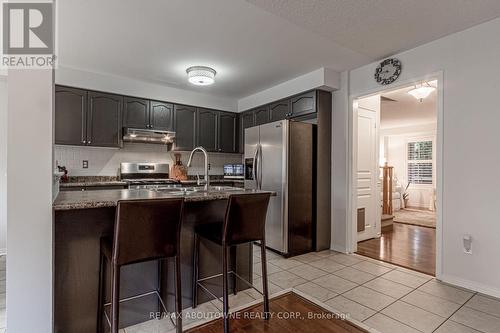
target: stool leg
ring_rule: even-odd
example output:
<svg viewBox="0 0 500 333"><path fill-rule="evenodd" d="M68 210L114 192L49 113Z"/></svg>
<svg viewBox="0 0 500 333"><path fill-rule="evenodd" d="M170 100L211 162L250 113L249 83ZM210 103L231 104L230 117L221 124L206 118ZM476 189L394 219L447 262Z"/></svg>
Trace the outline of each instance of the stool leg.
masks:
<svg viewBox="0 0 500 333"><path fill-rule="evenodd" d="M224 333L228 333L229 331L229 315L228 292L228 252L229 248L226 246L224 244L222 248L223 252L223 264L222 262L223 270L223 311L224 329Z"/></svg>
<svg viewBox="0 0 500 333"><path fill-rule="evenodd" d="M198 277L199 271L198 265L199 257L199 245L200 241L199 237L195 232L194 237L193 262L193 267L192 288L192 309L196 308L197 304L198 288L198 283L199 275Z"/></svg>
<svg viewBox="0 0 500 333"><path fill-rule="evenodd" d="M262 276L263 288L264 306L264 310L265 320L269 319L269 304L268 283L267 268L266 249L265 242L264 238L261 242L261 254Z"/></svg>
<svg viewBox="0 0 500 333"><path fill-rule="evenodd" d="M234 273L232 275L233 290L233 294L236 295L237 293L236 282L237 284L236 269L236 265L237 261L236 256L237 252L237 247L236 245L231 247L231 259L232 267L231 269Z"/></svg>
<svg viewBox="0 0 500 333"><path fill-rule="evenodd" d="M175 258L175 279L176 289L175 293L176 313L176 332L178 333L182 333L182 300L181 277L181 270L180 257L178 254Z"/></svg>
<svg viewBox="0 0 500 333"><path fill-rule="evenodd" d="M104 266L104 256L101 252L100 256L99 273L98 294L98 301L97 322L97 333L103 332L102 331L103 308L104 300L104 281L105 277Z"/></svg>
<svg viewBox="0 0 500 333"><path fill-rule="evenodd" d="M163 267L162 262L163 262L162 259L159 259L158 262L158 273L157 280L158 278L157 285L157 291L159 295L160 298L163 297L162 290L162 277L163 279L162 270ZM165 311L162 306L162 303L160 299L158 299L158 311L159 315L157 319L161 319L164 311Z"/></svg>
<svg viewBox="0 0 500 333"><path fill-rule="evenodd" d="M113 265L112 280L111 306L111 333L118 333L119 329L119 305L120 307L119 301L120 279L120 267L117 265Z"/></svg>

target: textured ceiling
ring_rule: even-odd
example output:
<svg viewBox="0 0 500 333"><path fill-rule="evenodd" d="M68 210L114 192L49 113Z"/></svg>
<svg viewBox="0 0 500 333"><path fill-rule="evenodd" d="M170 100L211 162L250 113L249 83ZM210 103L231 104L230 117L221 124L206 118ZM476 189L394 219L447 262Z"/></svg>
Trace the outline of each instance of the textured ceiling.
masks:
<svg viewBox="0 0 500 333"><path fill-rule="evenodd" d="M150 81L160 84L234 98L243 97L320 68L327 67L340 71L367 63L370 59L330 41L323 37L242 0L150 0L146 1L130 0L58 0L59 64L62 66ZM185 69L194 65L212 66L217 72L216 83L211 86L199 87L188 84Z"/></svg>
<svg viewBox="0 0 500 333"><path fill-rule="evenodd" d="M379 59L420 45L500 16L500 0L494 0L247 0L247 1L314 32L345 47L374 59Z"/></svg>
<svg viewBox="0 0 500 333"><path fill-rule="evenodd" d="M66 67L133 78L224 97L241 98L322 67L343 71L358 67L400 50L407 49L498 16L500 12L500 0L286 0L105 0L63 0L57 2L59 65ZM193 65L206 65L217 69L216 83L212 86L198 87L187 84L185 69Z"/></svg>

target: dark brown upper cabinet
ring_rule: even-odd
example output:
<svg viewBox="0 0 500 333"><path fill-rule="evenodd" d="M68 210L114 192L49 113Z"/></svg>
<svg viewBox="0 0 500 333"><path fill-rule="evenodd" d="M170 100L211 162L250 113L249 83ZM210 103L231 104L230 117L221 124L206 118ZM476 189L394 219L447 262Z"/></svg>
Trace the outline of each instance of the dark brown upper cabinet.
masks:
<svg viewBox="0 0 500 333"><path fill-rule="evenodd" d="M60 86L55 86L55 144L72 145L86 145L86 128L87 106L87 91L79 89L71 88Z"/></svg>
<svg viewBox="0 0 500 333"><path fill-rule="evenodd" d="M253 110L249 110L251 111L246 111L242 113L241 113L240 117L239 136L239 152L242 153L244 152L244 141L245 129L251 127L255 126L255 114Z"/></svg>
<svg viewBox="0 0 500 333"><path fill-rule="evenodd" d="M290 115L290 99L286 99L270 104L269 110L270 108L270 120L271 122L280 120L288 118Z"/></svg>
<svg viewBox="0 0 500 333"><path fill-rule="evenodd" d="M150 128L159 130L172 131L174 130L174 126L175 116L173 104L155 101L150 101L150 118L149 122Z"/></svg>
<svg viewBox="0 0 500 333"><path fill-rule="evenodd" d="M269 114L269 106L267 105L256 109L254 109L255 119L255 125L259 125L263 124L268 123L270 119Z"/></svg>
<svg viewBox="0 0 500 333"><path fill-rule="evenodd" d="M176 132L175 145L175 150L180 151L188 151L194 148L196 143L197 111L195 107L180 105L174 105L175 117L175 125L174 127Z"/></svg>
<svg viewBox="0 0 500 333"><path fill-rule="evenodd" d="M297 117L317 112L316 111L316 91L311 91L291 98L291 112L290 117Z"/></svg>
<svg viewBox="0 0 500 333"><path fill-rule="evenodd" d="M88 92L87 134L87 145L103 147L120 147L122 136L122 117L123 98L122 96L97 92Z"/></svg>
<svg viewBox="0 0 500 333"><path fill-rule="evenodd" d="M169 103L129 97L125 97L124 102L123 123L123 127L146 129L151 129L173 131L174 125L174 110L173 105Z"/></svg>
<svg viewBox="0 0 500 333"><path fill-rule="evenodd" d="M124 100L123 123L123 127L137 128L144 129L150 127L150 104L149 100L127 97L125 97Z"/></svg>
<svg viewBox="0 0 500 333"><path fill-rule="evenodd" d="M204 147L208 151L213 152L218 151L217 146L217 142L218 112L213 110L198 108L197 131L197 145Z"/></svg>
<svg viewBox="0 0 500 333"><path fill-rule="evenodd" d="M238 115L234 113L228 112L219 112L218 121L218 151L225 153L234 153L238 152Z"/></svg>

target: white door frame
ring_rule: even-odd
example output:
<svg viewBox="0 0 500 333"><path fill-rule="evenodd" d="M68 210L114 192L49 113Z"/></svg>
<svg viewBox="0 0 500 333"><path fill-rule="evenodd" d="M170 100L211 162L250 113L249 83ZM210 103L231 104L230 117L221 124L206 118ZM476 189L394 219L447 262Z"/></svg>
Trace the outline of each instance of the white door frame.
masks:
<svg viewBox="0 0 500 333"><path fill-rule="evenodd" d="M443 107L443 71L439 71L421 77L417 77L398 82L386 87L380 87L353 95L349 95L348 106L348 198L347 229L347 252L352 253L357 251L357 244L356 205L355 174L354 149L353 144L355 141L354 136L357 135L354 128L354 110L353 106L354 100L361 98L412 85L424 81L430 81L437 80L437 123L436 146L436 205L437 209L436 234L436 278L440 279L442 275L442 245L443 241L442 234L443 208L443 182L444 178L443 167L443 124L444 120Z"/></svg>

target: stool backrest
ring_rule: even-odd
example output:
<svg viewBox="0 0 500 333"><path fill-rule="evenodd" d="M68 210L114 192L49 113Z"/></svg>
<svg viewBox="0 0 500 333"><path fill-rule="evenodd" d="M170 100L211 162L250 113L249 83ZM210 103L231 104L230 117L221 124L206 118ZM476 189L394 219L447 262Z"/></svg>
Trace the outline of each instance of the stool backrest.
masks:
<svg viewBox="0 0 500 333"><path fill-rule="evenodd" d="M265 228L266 216L271 193L253 193L247 194L231 195L229 199L223 229L223 240L227 245L238 244L265 239Z"/></svg>
<svg viewBox="0 0 500 333"><path fill-rule="evenodd" d="M168 199L132 200L124 200L118 202L115 224L113 248L113 262L119 265L123 265L165 257L170 257L178 255L183 206L184 202L183 198Z"/></svg>

